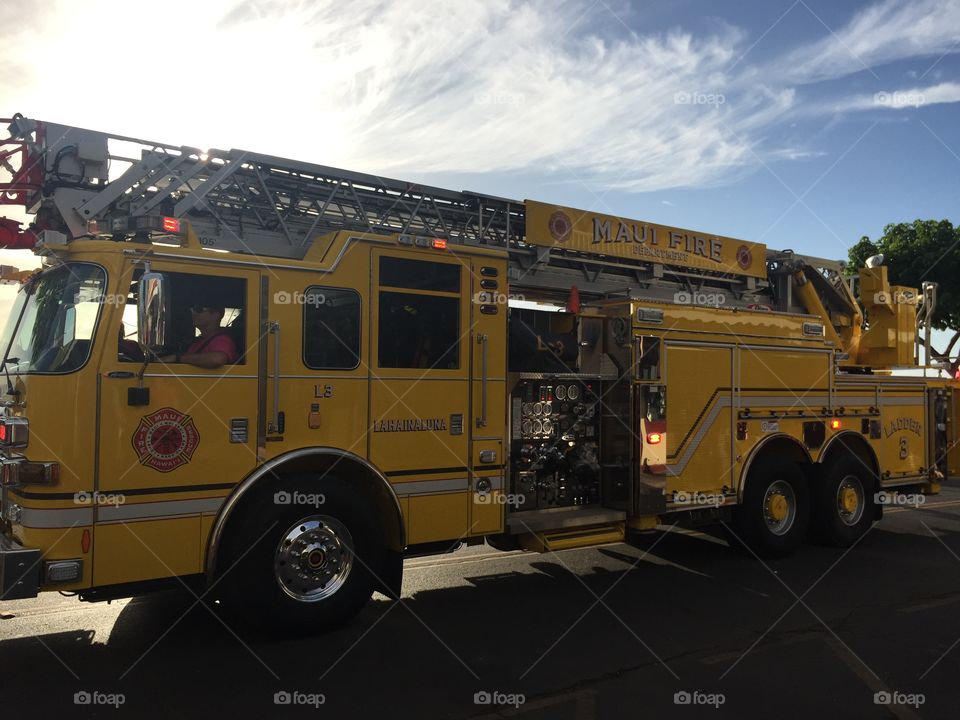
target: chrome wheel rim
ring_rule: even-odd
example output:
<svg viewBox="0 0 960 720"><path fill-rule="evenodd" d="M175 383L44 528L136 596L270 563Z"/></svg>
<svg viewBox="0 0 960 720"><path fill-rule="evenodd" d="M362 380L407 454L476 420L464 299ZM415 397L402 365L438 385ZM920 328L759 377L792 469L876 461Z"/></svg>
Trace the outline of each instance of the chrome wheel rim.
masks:
<svg viewBox="0 0 960 720"><path fill-rule="evenodd" d="M767 488L762 505L763 516L768 529L773 535L781 536L789 532L795 522L797 511L796 497L793 487L787 482L783 480L776 480Z"/></svg>
<svg viewBox="0 0 960 720"><path fill-rule="evenodd" d="M323 515L314 515L298 521L285 532L276 550L274 564L276 580L285 593L294 599L303 602L315 602L331 597L343 586L353 567L353 542L351 534L344 524L335 518Z"/></svg>
<svg viewBox="0 0 960 720"><path fill-rule="evenodd" d="M861 480L855 475L847 475L841 481L838 487L836 499L836 505L838 516L845 525L852 526L856 525L862 517L865 510L865 496Z"/></svg>

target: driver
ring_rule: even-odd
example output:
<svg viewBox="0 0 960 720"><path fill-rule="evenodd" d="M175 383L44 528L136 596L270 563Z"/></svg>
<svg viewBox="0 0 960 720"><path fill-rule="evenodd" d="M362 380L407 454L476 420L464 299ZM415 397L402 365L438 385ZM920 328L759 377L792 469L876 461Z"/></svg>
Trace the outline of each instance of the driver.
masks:
<svg viewBox="0 0 960 720"><path fill-rule="evenodd" d="M170 363L187 363L200 367L212 369L236 362L239 356L236 344L225 328L221 327L221 322L224 316L224 306L220 304L195 304L191 309L193 325L200 331L200 335L188 346L185 352L161 356L160 361Z"/></svg>
<svg viewBox="0 0 960 720"><path fill-rule="evenodd" d="M118 358L122 361L130 362L131 361L142 362L144 359L144 354L138 342L125 337L123 324L121 326L118 333Z"/></svg>

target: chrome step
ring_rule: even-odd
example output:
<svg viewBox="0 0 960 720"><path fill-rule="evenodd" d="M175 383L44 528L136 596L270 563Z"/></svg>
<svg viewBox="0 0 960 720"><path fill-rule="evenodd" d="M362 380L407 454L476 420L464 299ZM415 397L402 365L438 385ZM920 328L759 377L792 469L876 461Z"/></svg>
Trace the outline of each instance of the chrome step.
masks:
<svg viewBox="0 0 960 720"><path fill-rule="evenodd" d="M521 534L590 526L608 525L625 522L626 511L594 506L575 506L523 511L511 513L506 517L507 531L511 534Z"/></svg>

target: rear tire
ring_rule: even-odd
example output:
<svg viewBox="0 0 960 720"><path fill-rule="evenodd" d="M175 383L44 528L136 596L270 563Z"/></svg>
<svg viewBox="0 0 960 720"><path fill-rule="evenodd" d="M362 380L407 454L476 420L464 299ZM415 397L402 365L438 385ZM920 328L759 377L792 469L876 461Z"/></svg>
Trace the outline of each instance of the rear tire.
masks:
<svg viewBox="0 0 960 720"><path fill-rule="evenodd" d="M810 502L808 485L805 476L796 463L769 458L755 464L748 477L742 503L734 509L733 522L737 544L761 557L779 557L793 552L803 540L808 527Z"/></svg>
<svg viewBox="0 0 960 720"><path fill-rule="evenodd" d="M858 457L845 455L824 469L823 477L815 485L813 501L813 536L822 543L839 547L849 547L869 530L875 517L875 483L869 470Z"/></svg>
<svg viewBox="0 0 960 720"><path fill-rule="evenodd" d="M384 554L371 510L343 480L326 478L318 490L315 478L308 476L288 477L247 499L229 523L217 572L224 574L214 591L222 598L225 611L252 627L285 633L307 634L337 627L356 615L371 597ZM298 497L315 498L313 503L303 504L295 502ZM322 503L316 502L322 492Z"/></svg>

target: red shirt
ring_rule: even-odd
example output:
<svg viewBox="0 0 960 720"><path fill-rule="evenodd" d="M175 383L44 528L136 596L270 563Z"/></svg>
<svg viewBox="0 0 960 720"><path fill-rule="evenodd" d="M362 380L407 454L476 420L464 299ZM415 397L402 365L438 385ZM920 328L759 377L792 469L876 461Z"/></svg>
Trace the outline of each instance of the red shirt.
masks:
<svg viewBox="0 0 960 720"><path fill-rule="evenodd" d="M223 352L227 357L227 364L235 363L239 357L236 345L232 338L226 332L219 332L208 338L198 337L186 350L187 354L210 352Z"/></svg>

